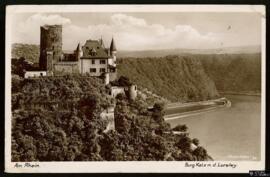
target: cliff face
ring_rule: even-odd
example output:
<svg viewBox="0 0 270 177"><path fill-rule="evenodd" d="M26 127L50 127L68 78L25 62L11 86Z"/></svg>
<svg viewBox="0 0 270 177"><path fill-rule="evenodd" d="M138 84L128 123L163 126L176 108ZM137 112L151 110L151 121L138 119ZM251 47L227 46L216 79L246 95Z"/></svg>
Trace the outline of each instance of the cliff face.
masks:
<svg viewBox="0 0 270 177"><path fill-rule="evenodd" d="M153 92L166 98L172 101L193 101L204 100L214 98L219 96L214 83L206 74L200 61L192 58L175 56L166 56L168 57L154 58L140 58L142 59L129 58L119 59L118 70L118 76L123 75L128 77L134 82L140 86L145 87Z"/></svg>

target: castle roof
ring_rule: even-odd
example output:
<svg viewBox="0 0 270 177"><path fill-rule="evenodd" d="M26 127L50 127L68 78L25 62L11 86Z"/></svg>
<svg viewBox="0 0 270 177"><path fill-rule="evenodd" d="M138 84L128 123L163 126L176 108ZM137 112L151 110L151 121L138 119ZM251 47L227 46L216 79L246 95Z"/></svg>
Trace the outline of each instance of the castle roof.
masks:
<svg viewBox="0 0 270 177"><path fill-rule="evenodd" d="M106 49L100 40L87 40L83 47L82 46L83 54L82 58L90 58L88 59L97 58L107 58L109 57L108 53Z"/></svg>
<svg viewBox="0 0 270 177"><path fill-rule="evenodd" d="M110 51L116 51L117 50L116 47L113 37L111 43L110 47Z"/></svg>
<svg viewBox="0 0 270 177"><path fill-rule="evenodd" d="M76 51L80 51L80 50L81 46L80 48L80 43L78 43L76 50Z"/></svg>

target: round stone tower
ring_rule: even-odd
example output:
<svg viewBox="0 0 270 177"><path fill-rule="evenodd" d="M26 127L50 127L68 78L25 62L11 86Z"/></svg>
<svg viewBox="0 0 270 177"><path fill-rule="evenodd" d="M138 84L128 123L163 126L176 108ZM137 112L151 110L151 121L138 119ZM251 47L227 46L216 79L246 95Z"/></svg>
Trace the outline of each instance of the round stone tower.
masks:
<svg viewBox="0 0 270 177"><path fill-rule="evenodd" d="M110 80L110 76L109 73L105 72L107 73L104 73L104 81L105 85L109 84Z"/></svg>
<svg viewBox="0 0 270 177"><path fill-rule="evenodd" d="M62 52L62 25L46 25L40 27L40 58L39 63L40 69L45 70L51 70L54 68L49 68L47 65L47 63L52 63L52 65L60 60L61 60ZM51 57L47 57L47 52L49 52L50 50L53 54L53 56ZM48 60L53 60L51 61L46 61Z"/></svg>
<svg viewBox="0 0 270 177"><path fill-rule="evenodd" d="M131 100L135 100L137 96L137 86L135 85L131 85L129 88L129 97Z"/></svg>

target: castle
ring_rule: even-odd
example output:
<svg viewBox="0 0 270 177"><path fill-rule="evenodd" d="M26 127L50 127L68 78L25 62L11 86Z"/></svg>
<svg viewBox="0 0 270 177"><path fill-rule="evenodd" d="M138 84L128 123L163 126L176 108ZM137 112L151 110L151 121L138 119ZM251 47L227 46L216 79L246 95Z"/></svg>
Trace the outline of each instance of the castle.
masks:
<svg viewBox="0 0 270 177"><path fill-rule="evenodd" d="M40 48L39 67L25 72L24 78L30 78L42 76L59 76L67 74L84 74L95 77L102 77L106 85L113 81L117 79L117 75L116 58L117 51L114 39L112 37L111 43L109 48L106 48L102 39L98 40L86 40L85 44L82 47L79 43L74 51L70 52L64 52L62 49L62 25L45 25L40 27ZM137 85L132 85L128 87L112 86L109 93L112 97L116 97L120 93L128 95L130 99L134 100L137 96Z"/></svg>
<svg viewBox="0 0 270 177"><path fill-rule="evenodd" d="M82 47L79 42L76 49L72 52L63 52L62 47L62 25L46 25L40 27L40 50L39 67L38 71L27 71L25 77L42 76L46 75L48 76L61 75L71 73L87 74L91 76L104 76L106 84L107 83L114 80L117 78L116 59L116 55L117 51L115 43L113 37L110 46L110 48L106 48L102 39L98 40L87 40Z"/></svg>
<svg viewBox="0 0 270 177"><path fill-rule="evenodd" d="M86 40L85 44L82 47L79 43L74 51L70 52L64 52L62 49L62 25L46 25L40 27L40 48L39 67L31 70L32 71L26 71L24 77L27 78L33 78L43 76L59 76L67 74L76 74L88 75L94 77L102 77L106 85L113 81L117 79L116 57L117 51L115 43L113 37L109 48L106 48L102 39L98 40ZM127 95L130 100L135 100L137 96L137 85L131 85L129 86L110 86L109 96L115 97L119 94L123 94ZM114 116L114 109L115 105L113 105L102 111L100 115L101 119L107 120L108 122L105 132L111 129L115 129ZM48 103L37 102L37 103L30 105L36 107L41 107L48 106ZM50 106L58 107L62 103L50 103Z"/></svg>

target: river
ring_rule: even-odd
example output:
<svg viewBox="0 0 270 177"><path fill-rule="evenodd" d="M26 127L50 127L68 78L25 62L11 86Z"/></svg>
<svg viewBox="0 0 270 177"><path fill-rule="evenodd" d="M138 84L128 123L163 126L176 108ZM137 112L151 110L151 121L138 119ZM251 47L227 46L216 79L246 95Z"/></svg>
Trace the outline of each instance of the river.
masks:
<svg viewBox="0 0 270 177"><path fill-rule="evenodd" d="M260 113L261 115L261 96L230 95L224 95L230 100L232 104L230 108L219 108L214 111L204 113L197 115L177 119L169 120L167 121L173 127L179 124L187 124L191 138L198 138L201 144L215 160L235 160L237 161L242 160L246 161L253 160L260 160L261 120Z"/></svg>

